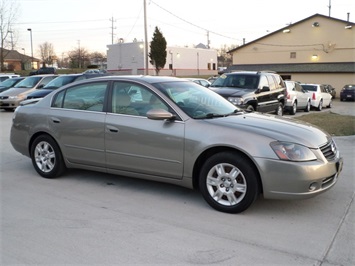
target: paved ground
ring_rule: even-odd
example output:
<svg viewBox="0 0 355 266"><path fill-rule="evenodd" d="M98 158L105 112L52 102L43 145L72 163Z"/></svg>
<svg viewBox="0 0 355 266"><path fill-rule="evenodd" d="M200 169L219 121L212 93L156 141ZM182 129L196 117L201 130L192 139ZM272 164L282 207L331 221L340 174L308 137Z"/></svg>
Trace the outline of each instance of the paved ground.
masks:
<svg viewBox="0 0 355 266"><path fill-rule="evenodd" d="M200 265L320 265L327 266L342 265L346 266L355 265L355 257L354 152L355 136L335 138L345 160L344 169L336 186L329 191L315 198L301 201L281 201L258 199L250 209L240 215L231 215L218 212L210 208L204 201L198 192L169 185L85 171L71 171L59 179L50 180L39 177L35 172L29 159L15 152L9 143L9 130L12 112L0 112L0 141L1 145L0 158L0 195L1 199L0 240L0 265ZM355 103L340 103L331 110L337 112L347 112Z"/></svg>

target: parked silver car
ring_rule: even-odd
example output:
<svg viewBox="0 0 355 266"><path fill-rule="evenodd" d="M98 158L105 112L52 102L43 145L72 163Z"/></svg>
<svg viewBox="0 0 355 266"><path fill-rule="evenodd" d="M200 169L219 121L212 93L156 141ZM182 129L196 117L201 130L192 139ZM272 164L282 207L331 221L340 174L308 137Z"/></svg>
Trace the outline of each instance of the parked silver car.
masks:
<svg viewBox="0 0 355 266"><path fill-rule="evenodd" d="M317 84L300 84L303 88L311 98L311 107L317 108L315 109L319 111L320 111L325 107L331 108L332 106L332 97L330 93L328 93L328 92L324 86L325 85Z"/></svg>
<svg viewBox="0 0 355 266"><path fill-rule="evenodd" d="M18 83L13 87L5 91L0 93L0 109L11 110L15 109L20 103L22 101L26 98L28 94L34 91L38 88L42 88L53 79L57 77L57 75L49 74L39 75L27 77Z"/></svg>
<svg viewBox="0 0 355 266"><path fill-rule="evenodd" d="M287 91L286 101L285 106L285 110L289 112L291 115L295 115L298 109L299 110L304 110L305 112L309 112L310 110L311 104L311 100L309 95L302 87L298 82L294 81L287 80L285 83Z"/></svg>
<svg viewBox="0 0 355 266"><path fill-rule="evenodd" d="M315 196L333 187L337 181L342 168L342 159L335 143L330 135L311 125L276 116L257 113L246 113L212 91L195 83L174 77L144 76L112 76L87 80L67 85L53 92L35 104L21 106L16 109L14 114L10 140L15 150L31 158L35 170L44 178L54 178L61 175L66 168L80 168L170 183L191 188L198 188L209 205L221 212L236 213L246 210L262 192L265 198L282 199L301 199Z"/></svg>

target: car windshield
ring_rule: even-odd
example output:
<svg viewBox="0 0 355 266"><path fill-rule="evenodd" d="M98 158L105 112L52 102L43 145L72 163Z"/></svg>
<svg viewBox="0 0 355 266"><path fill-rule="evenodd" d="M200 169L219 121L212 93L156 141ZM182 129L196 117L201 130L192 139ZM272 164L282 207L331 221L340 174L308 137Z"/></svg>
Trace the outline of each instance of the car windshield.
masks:
<svg viewBox="0 0 355 266"><path fill-rule="evenodd" d="M317 91L317 86L313 85L302 85L302 88L308 91Z"/></svg>
<svg viewBox="0 0 355 266"><path fill-rule="evenodd" d="M16 88L33 88L41 79L41 77L28 77L26 78L14 86Z"/></svg>
<svg viewBox="0 0 355 266"><path fill-rule="evenodd" d="M17 79L11 79L13 78L9 79L8 79L2 82L0 82L0 87L10 87L18 81Z"/></svg>
<svg viewBox="0 0 355 266"><path fill-rule="evenodd" d="M241 88L257 90L259 81L259 76L255 75L238 74L234 74L228 75L223 74L217 79L213 82L212 86L215 87L234 87Z"/></svg>
<svg viewBox="0 0 355 266"><path fill-rule="evenodd" d="M74 81L78 76L60 76L50 81L45 87L44 85L43 89L49 89L58 88L65 85L70 83Z"/></svg>
<svg viewBox="0 0 355 266"><path fill-rule="evenodd" d="M232 104L219 95L212 91L206 88L195 83L191 82L177 81L179 82L171 82L157 83L153 85L157 88L174 102L187 114L191 117L197 119L220 117L227 116L241 111L240 109L236 109L236 107Z"/></svg>

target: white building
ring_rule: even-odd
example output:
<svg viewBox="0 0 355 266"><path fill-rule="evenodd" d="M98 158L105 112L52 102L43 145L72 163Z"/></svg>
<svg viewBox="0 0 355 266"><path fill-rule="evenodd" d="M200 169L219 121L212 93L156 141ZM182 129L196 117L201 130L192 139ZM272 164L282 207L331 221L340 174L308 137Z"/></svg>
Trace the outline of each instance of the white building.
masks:
<svg viewBox="0 0 355 266"><path fill-rule="evenodd" d="M178 47L167 47L167 53L166 64L158 75L187 76L213 75L217 74L217 51L213 49ZM121 75L145 75L145 67L144 42L133 42L131 43L119 43L110 45L106 45L108 49L107 54L107 70L110 72ZM156 75L154 66L148 62L148 75ZM149 56L147 61L150 61Z"/></svg>

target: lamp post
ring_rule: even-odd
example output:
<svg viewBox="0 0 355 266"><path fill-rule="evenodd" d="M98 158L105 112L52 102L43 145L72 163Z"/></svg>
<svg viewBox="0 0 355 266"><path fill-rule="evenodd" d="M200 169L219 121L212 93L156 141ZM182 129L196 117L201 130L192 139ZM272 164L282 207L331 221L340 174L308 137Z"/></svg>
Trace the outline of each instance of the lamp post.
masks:
<svg viewBox="0 0 355 266"><path fill-rule="evenodd" d="M32 33L32 29L30 28L26 29L30 32L30 36L31 46L31 67L33 70L33 48Z"/></svg>

